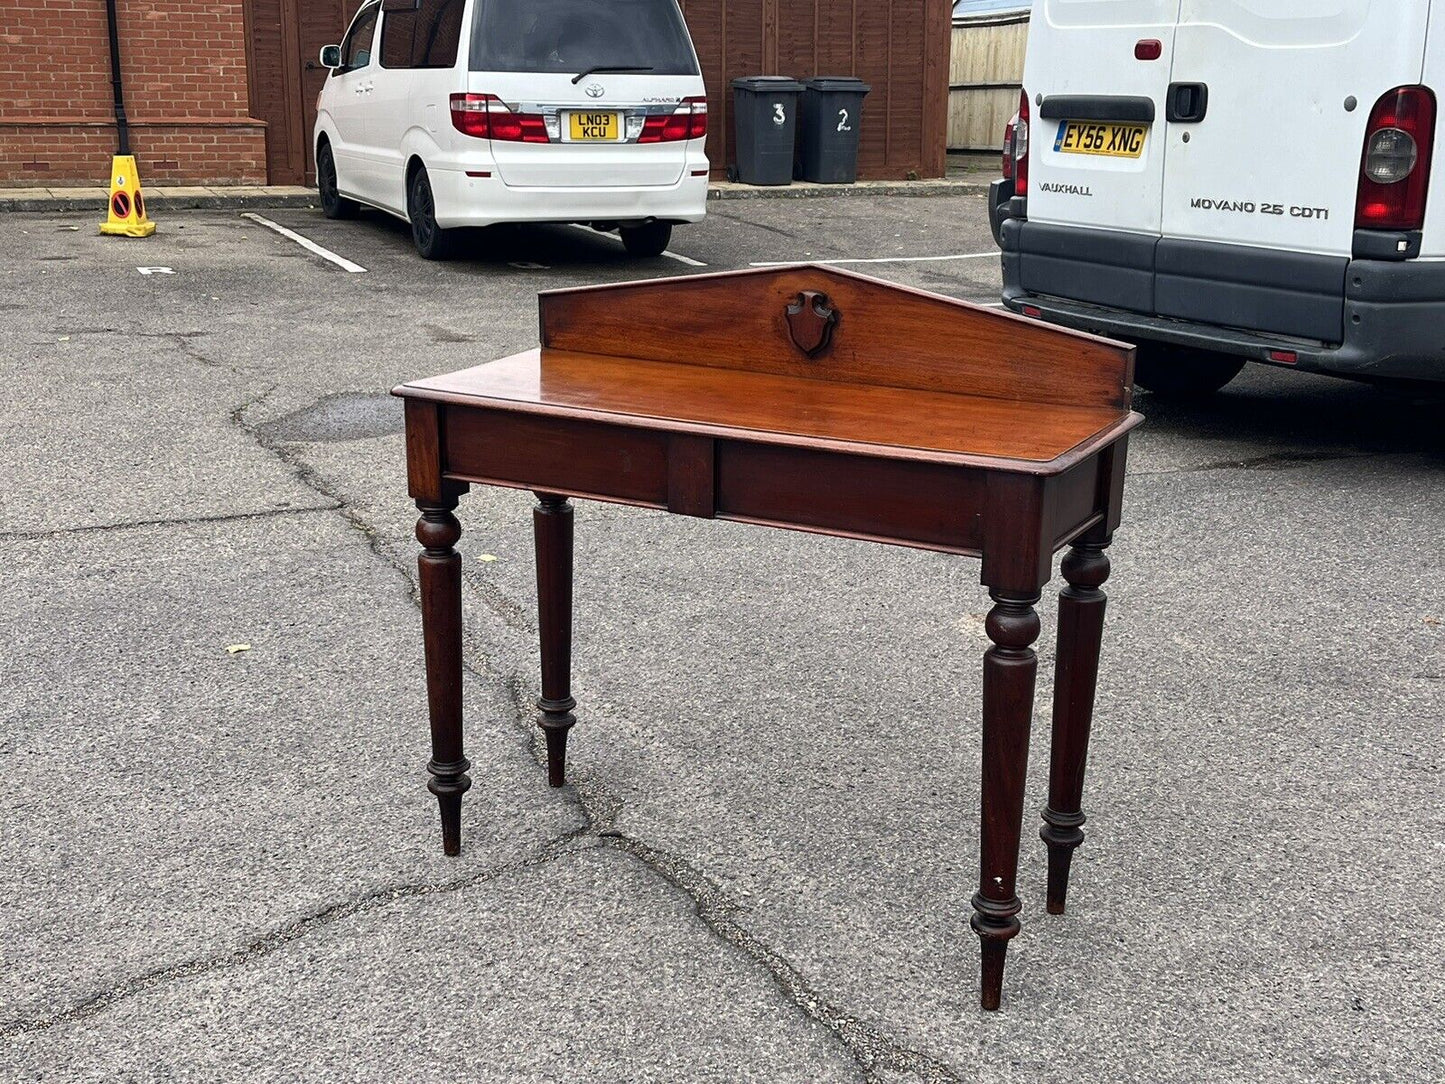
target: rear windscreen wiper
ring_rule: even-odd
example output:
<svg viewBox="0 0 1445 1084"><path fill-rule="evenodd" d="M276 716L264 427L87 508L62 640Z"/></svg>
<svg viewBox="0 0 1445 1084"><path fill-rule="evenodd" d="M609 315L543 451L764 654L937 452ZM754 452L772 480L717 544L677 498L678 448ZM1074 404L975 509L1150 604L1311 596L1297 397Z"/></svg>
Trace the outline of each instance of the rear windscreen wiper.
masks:
<svg viewBox="0 0 1445 1084"><path fill-rule="evenodd" d="M656 70L653 66L595 66L585 70L574 77L571 81L574 86L587 76L597 73L621 73L648 72Z"/></svg>

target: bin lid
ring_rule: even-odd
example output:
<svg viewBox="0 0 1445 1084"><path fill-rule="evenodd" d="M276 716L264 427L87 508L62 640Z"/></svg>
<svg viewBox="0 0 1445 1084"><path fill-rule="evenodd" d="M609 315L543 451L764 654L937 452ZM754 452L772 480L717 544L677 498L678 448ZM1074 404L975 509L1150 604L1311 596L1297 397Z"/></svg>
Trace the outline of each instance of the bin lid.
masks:
<svg viewBox="0 0 1445 1084"><path fill-rule="evenodd" d="M805 84L808 89L820 92L843 92L860 93L865 95L871 91L871 86L856 77L823 76L806 79Z"/></svg>
<svg viewBox="0 0 1445 1084"><path fill-rule="evenodd" d="M762 93L801 93L805 87L792 77L776 75L758 75L731 79L730 87Z"/></svg>

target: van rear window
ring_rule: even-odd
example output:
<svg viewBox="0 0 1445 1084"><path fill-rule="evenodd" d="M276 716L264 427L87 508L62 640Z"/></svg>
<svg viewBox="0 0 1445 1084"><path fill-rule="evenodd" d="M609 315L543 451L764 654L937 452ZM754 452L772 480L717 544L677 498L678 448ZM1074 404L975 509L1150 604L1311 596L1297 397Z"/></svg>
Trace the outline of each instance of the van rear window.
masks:
<svg viewBox="0 0 1445 1084"><path fill-rule="evenodd" d="M474 23L470 67L474 71L562 73L575 75L595 67L634 67L651 69L651 74L699 75L685 24L675 0L481 0Z"/></svg>

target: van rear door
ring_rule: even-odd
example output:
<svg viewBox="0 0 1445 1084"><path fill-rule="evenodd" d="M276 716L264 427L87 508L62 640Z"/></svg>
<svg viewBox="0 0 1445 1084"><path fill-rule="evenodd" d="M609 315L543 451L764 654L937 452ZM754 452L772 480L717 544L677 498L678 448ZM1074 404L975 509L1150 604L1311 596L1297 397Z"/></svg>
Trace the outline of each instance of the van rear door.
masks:
<svg viewBox="0 0 1445 1084"><path fill-rule="evenodd" d="M1343 341L1345 274L1352 251L1364 136L1374 104L1386 92L1422 79L1429 0L1183 0L1174 60L1175 112L1193 112L1168 124L1161 240L1156 249L1155 312L1159 315L1329 342Z"/></svg>
<svg viewBox="0 0 1445 1084"><path fill-rule="evenodd" d="M1180 0L1035 0L1024 80L1031 115L1027 214L1030 222L1089 227L1157 236L1161 227L1160 206L1165 164L1164 108Z"/></svg>
<svg viewBox="0 0 1445 1084"><path fill-rule="evenodd" d="M1422 80L1429 0L1183 0L1174 48L1173 83L1208 88L1201 120L1169 124L1165 169L1162 232L1165 236L1349 257L1351 250L1364 135L1374 102L1389 90Z"/></svg>

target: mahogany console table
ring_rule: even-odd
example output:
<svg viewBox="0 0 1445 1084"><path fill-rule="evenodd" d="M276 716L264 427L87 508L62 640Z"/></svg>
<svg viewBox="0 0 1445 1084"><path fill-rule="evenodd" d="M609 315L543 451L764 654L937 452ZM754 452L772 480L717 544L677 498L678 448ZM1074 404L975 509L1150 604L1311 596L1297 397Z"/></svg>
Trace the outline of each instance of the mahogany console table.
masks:
<svg viewBox="0 0 1445 1084"><path fill-rule="evenodd" d="M405 401L409 489L421 512L417 530L432 744L429 788L440 802L444 851L459 854L461 797L471 785L462 739L462 625L458 498L472 484L532 489L541 639L540 726L546 735L551 786L563 786L566 740L575 720L571 683L573 496L980 557L991 600L983 667L981 865L972 926L982 941L982 1007L999 1006L1007 943L1020 930L1015 886L1040 623L1034 607L1052 574L1052 555L1067 545L1060 602L1050 784L1041 835L1049 850L1048 911L1063 912L1071 854L1083 839L1080 803L1103 623L1109 542L1119 522L1128 432L1142 419L1131 411L1133 351L1126 346L833 269L807 265L549 292L540 296L541 349L395 389Z"/></svg>

